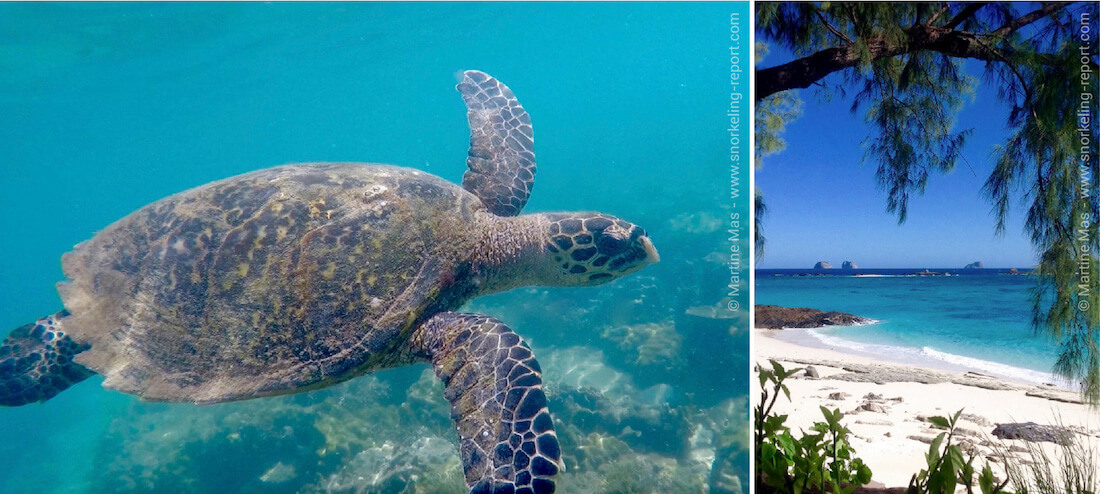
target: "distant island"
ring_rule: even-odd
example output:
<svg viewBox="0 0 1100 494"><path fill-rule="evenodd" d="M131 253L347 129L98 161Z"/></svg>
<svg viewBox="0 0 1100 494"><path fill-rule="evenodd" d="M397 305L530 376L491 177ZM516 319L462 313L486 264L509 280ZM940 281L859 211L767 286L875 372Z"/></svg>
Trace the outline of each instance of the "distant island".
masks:
<svg viewBox="0 0 1100 494"><path fill-rule="evenodd" d="M851 261L847 260L843 261L841 269L851 270L858 269L857 265Z"/></svg>
<svg viewBox="0 0 1100 494"><path fill-rule="evenodd" d="M980 261L976 261L966 265L963 269L983 269L984 267L982 262Z"/></svg>
<svg viewBox="0 0 1100 494"><path fill-rule="evenodd" d="M829 262L825 261L819 261L814 265L813 269L818 270L833 269L833 268Z"/></svg>

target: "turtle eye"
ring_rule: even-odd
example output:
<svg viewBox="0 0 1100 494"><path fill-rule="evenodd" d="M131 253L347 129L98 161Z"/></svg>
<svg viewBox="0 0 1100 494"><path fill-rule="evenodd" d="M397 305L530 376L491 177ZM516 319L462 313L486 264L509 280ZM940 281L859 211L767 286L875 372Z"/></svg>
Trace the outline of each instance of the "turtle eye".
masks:
<svg viewBox="0 0 1100 494"><path fill-rule="evenodd" d="M596 244L600 253L603 255L613 256L623 252L629 247L629 239L614 234L614 232L605 232L597 237Z"/></svg>

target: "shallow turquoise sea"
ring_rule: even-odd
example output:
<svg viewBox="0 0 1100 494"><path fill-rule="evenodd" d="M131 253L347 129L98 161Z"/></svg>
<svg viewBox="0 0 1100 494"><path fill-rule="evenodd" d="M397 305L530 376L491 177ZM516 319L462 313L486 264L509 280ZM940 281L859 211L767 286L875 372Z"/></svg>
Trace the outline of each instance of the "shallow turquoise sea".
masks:
<svg viewBox="0 0 1100 494"><path fill-rule="evenodd" d="M799 270L758 270L756 274L756 303L846 312L876 320L872 324L848 327L834 327L809 330L785 330L783 336L807 344L832 346L846 351L869 354L895 361L945 368L969 370L1037 383L1068 384L1050 375L1059 351L1057 343L1033 330L1031 323L1032 290L1036 279L1026 275L1010 275L999 269L960 270L932 269L936 272L951 272L954 276L909 276L923 269L859 270L862 275L794 276Z"/></svg>
<svg viewBox="0 0 1100 494"><path fill-rule="evenodd" d="M748 4L558 4L322 3L232 4L2 3L0 12L0 259L0 328L14 328L61 309L53 284L62 279L59 256L109 223L150 202L209 181L284 163L310 161L374 161L414 167L460 182L469 138L463 104L454 89L456 72L481 68L509 85L532 116L539 173L527 211L602 210L646 227L661 254L661 262L606 286L586 288L527 288L476 300L464 309L500 317L529 341L540 360L568 471L559 476L558 492L739 492L747 471L747 316L728 312L725 222L733 211L747 217L747 203L731 201L728 182L729 18L736 10L747 23ZM14 493L181 492L465 492L443 389L425 364L373 373L332 388L283 397L208 406L150 403L101 388L99 378L89 379L44 404L0 410L0 491Z"/></svg>

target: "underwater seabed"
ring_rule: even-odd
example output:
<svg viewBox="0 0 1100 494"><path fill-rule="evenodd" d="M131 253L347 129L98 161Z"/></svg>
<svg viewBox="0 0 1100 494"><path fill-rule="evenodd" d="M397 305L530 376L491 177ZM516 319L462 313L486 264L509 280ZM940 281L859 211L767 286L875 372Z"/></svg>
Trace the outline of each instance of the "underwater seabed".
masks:
<svg viewBox="0 0 1100 494"><path fill-rule="evenodd" d="M557 479L559 493L744 493L748 455L747 398L717 376L733 376L735 345L729 320L695 316L669 309L667 314L654 314L651 303L660 294L652 277L636 276L592 291L528 289L481 299L463 309L490 314L509 322L531 343L544 371L545 384L567 468ZM127 398L91 447L94 453L83 492L264 493L467 493L457 450L457 440L441 383L426 364L366 375L332 388L294 395L207 406L142 402ZM553 341L569 342L572 346L550 347Z"/></svg>

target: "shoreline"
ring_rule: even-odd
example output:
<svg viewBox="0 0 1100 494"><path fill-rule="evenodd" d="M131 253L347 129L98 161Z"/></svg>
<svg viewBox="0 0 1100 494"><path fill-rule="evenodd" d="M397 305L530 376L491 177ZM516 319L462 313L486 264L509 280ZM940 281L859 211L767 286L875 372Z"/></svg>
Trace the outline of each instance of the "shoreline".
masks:
<svg viewBox="0 0 1100 494"><path fill-rule="evenodd" d="M775 359L788 368L813 366L820 377L810 378L800 372L786 381L791 393L789 401L782 397L776 403L773 413L788 414L787 424L796 436L822 418L819 405L845 413L842 423L851 430L850 443L858 456L871 468L873 482L890 487L905 487L912 475L927 467L925 458L931 439L943 430L933 429L926 418L932 416L949 416L963 408L957 438L961 446L978 453L978 466L989 460L996 476L1004 478L1004 470L996 455L998 449L1018 451L1027 447L1024 440L997 439L992 432L997 424L1032 422L1067 427L1093 449L1094 465L1100 464L1100 412L1092 411L1081 401L1079 393L1052 385L1040 385L1016 379L991 376L945 362L941 367L924 362L895 362L876 355L846 351L851 349L832 347L807 335L800 339L779 336L786 331L806 331L752 329L753 363L767 365L768 359ZM1058 448L1053 443L1032 443L1055 455ZM756 405L759 390L755 388L751 394Z"/></svg>
<svg viewBox="0 0 1100 494"><path fill-rule="evenodd" d="M831 327L819 327L817 328L783 328L779 330L768 330L764 328L754 328L754 331L769 331L766 336L799 346L831 351L854 358L863 358L885 365L901 365L957 373L973 373L989 375L996 378L1028 385L1038 385L1049 386L1071 392L1078 392L1071 383L1060 377L1048 372L966 356L961 354L950 354L928 349L921 349L864 342L813 332ZM950 360L929 355L925 351L930 351L947 356ZM853 325L860 326L879 323L871 319L870 323Z"/></svg>

